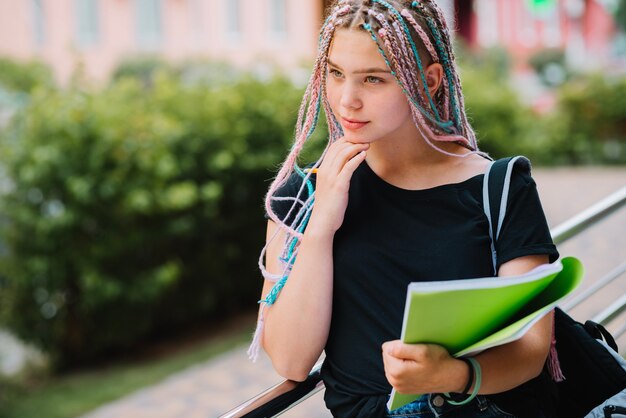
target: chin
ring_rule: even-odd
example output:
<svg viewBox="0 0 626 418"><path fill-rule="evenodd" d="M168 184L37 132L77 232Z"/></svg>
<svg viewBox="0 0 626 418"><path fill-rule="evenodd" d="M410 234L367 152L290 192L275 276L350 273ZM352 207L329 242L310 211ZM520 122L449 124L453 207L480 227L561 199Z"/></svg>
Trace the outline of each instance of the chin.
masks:
<svg viewBox="0 0 626 418"><path fill-rule="evenodd" d="M346 134L345 136L344 134L344 139L349 142L357 144L368 144L374 142L371 138L365 137L361 135L355 134Z"/></svg>

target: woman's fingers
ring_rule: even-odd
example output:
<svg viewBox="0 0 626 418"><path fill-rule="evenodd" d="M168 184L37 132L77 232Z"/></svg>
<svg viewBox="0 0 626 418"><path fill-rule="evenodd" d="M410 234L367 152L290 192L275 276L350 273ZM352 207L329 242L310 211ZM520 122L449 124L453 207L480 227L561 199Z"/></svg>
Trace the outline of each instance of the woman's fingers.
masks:
<svg viewBox="0 0 626 418"><path fill-rule="evenodd" d="M348 142L343 139L340 139L333 143L330 147L323 159L322 163L319 168L320 170L324 169L326 171L332 170L337 167L339 157L347 150L353 148L355 144ZM343 164L340 165L343 166Z"/></svg>
<svg viewBox="0 0 626 418"><path fill-rule="evenodd" d="M343 167L343 168L339 174L340 180L349 182L356 168L365 160L367 152L364 150L358 153L348 160Z"/></svg>
<svg viewBox="0 0 626 418"><path fill-rule="evenodd" d="M367 150L370 146L367 144L358 144L346 142L337 145L339 146L334 150L332 162L323 168L327 170L330 175L339 175L342 171L348 162L361 152Z"/></svg>
<svg viewBox="0 0 626 418"><path fill-rule="evenodd" d="M308 227L315 225L323 230L330 230L334 232L341 226L347 205L351 177L357 167L365 158L365 150L370 146L366 144L359 144L351 143L341 139L331 145L321 164L317 175L315 204L312 218Z"/></svg>

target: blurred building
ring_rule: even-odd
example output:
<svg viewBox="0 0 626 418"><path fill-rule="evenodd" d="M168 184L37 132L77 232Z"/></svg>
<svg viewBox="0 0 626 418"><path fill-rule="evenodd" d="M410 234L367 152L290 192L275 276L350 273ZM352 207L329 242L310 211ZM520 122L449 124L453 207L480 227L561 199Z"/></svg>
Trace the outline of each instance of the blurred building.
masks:
<svg viewBox="0 0 626 418"><path fill-rule="evenodd" d="M567 65L580 69L604 67L614 59L613 43L616 33L616 28L610 9L617 2L609 0L455 0L458 32L471 46L485 48L499 46L504 47L512 56L518 69L524 66L530 56L539 51L550 49L564 51Z"/></svg>
<svg viewBox="0 0 626 418"><path fill-rule="evenodd" d="M292 68L313 56L316 48L316 39L323 8L320 0L0 0L0 55L13 57L24 60L38 58L50 64L59 80L67 81L79 64L88 75L95 80L105 80L122 59L157 53L172 62L198 58L224 60L239 65L247 65L262 61L273 62L283 67Z"/></svg>
<svg viewBox="0 0 626 418"><path fill-rule="evenodd" d="M67 81L78 66L94 80L105 80L122 59L157 53L172 62L199 58L222 60L244 66L272 63L287 69L293 69L312 60L316 49L317 35L328 0L0 0L0 54L23 60L38 58L50 64L60 82ZM451 22L456 17L457 33L473 47L502 46L509 50L518 64L523 62L535 51L546 48L563 48L571 65L604 65L611 57L610 40L615 30L611 16L606 7L607 0L439 0Z"/></svg>

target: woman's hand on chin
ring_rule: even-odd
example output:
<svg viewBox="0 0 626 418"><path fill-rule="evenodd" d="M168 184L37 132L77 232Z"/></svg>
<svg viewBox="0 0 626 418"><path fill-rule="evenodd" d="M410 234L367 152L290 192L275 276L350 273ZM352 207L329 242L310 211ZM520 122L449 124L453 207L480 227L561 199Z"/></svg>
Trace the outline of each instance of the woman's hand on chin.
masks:
<svg viewBox="0 0 626 418"><path fill-rule="evenodd" d="M338 140L330 146L318 170L316 183L315 202L308 230L318 230L333 234L337 231L342 224L348 201L348 195L351 177L356 169L365 159L369 144L360 144L349 142L342 138Z"/></svg>

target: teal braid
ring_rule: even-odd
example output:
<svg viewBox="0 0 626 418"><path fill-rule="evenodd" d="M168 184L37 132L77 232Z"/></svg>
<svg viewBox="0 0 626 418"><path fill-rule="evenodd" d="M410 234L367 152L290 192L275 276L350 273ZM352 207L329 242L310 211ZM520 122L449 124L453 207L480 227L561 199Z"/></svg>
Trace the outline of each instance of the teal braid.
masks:
<svg viewBox="0 0 626 418"><path fill-rule="evenodd" d="M313 134L319 122L320 111L322 106L322 97L324 93L323 85L319 85L317 92L318 96L315 105L315 110L311 124L311 125L305 137L305 141L309 139ZM328 16L320 32L318 53L321 53L326 50L329 46L332 36L328 36L324 39L329 24L334 24L331 20L337 17L335 14ZM302 127L307 124L306 118L303 118L302 122ZM310 102L308 106L312 105ZM323 75L322 78L326 78Z"/></svg>
<svg viewBox="0 0 626 418"><path fill-rule="evenodd" d="M303 172L296 163L294 166L294 171L306 181L307 190L309 195L309 200L306 206L301 210L299 212L294 223L297 224L300 218L304 216L304 218L297 229L297 232L303 233L310 218L311 214L310 208L313 206L314 200L314 188L310 178L307 178L307 174ZM259 303L265 303L269 305L273 305L285 284L289 274L285 274L281 279L276 282L264 300L263 298ZM295 248L298 242L298 238L294 236L288 246L285 257L281 257L281 261L291 264L294 257Z"/></svg>
<svg viewBox="0 0 626 418"><path fill-rule="evenodd" d="M450 68L451 64L446 50L443 44L440 33L436 26L436 24L431 17L427 16L426 19L429 27L435 38L436 46L442 58L444 70L446 73L450 90L450 95L454 111L454 115L456 123L459 124L460 112L456 97L456 88L454 82L455 78L453 76Z"/></svg>
<svg viewBox="0 0 626 418"><path fill-rule="evenodd" d="M314 188L311 181L310 182L310 178L307 178L307 174L296 164L295 163L294 168L294 169L300 177L304 180L306 180L307 190L309 194L309 196L313 196L314 194Z"/></svg>
<svg viewBox="0 0 626 418"><path fill-rule="evenodd" d="M318 50L322 51L323 50L322 46L323 46L322 40L324 39L324 33L326 30L326 28L331 19L337 17L331 14L326 19L320 30L320 33L317 39Z"/></svg>
<svg viewBox="0 0 626 418"><path fill-rule="evenodd" d="M441 122L441 118L428 89L428 86L423 67L421 59L417 50L417 48L413 40L408 27L405 21L397 9L387 2L383 0L371 0L374 2L380 4L388 9L402 25L405 34L409 42L420 72L420 77L431 107L435 114L436 122Z"/></svg>
<svg viewBox="0 0 626 418"><path fill-rule="evenodd" d="M383 49L382 49L378 43L378 40L370 24L366 23L362 25L364 29L366 29L376 44L379 52L383 58L386 64L390 69L391 70L391 74L395 77L398 82L399 83L400 83L394 70L386 54Z"/></svg>
<svg viewBox="0 0 626 418"><path fill-rule="evenodd" d="M268 305L273 305L275 302L280 292L284 286L286 282L288 276L286 275L279 279L275 284L270 291L266 297L257 303L264 303Z"/></svg>
<svg viewBox="0 0 626 418"><path fill-rule="evenodd" d="M455 77L453 77L450 69L451 65L450 59L437 26L432 17L428 15L423 5L418 1L413 1L412 6L420 10L425 19L428 26L435 39L436 48L441 57L441 59L448 83L448 87L450 90L450 98L451 98L455 122L456 126L461 126L460 121L460 109L457 102L456 93L456 88L454 83Z"/></svg>
<svg viewBox="0 0 626 418"><path fill-rule="evenodd" d="M318 99L316 103L316 108L314 116L309 132L307 132L306 139L310 138L314 132L319 122L319 118L321 105L321 97L322 95L318 93Z"/></svg>
<svg viewBox="0 0 626 418"><path fill-rule="evenodd" d="M393 76L405 95L411 102L415 106L419 109L424 116L432 122L436 124L447 131L449 131L453 124L453 121L447 121L435 120L431 114L427 111L415 100L399 78L397 74L393 69L387 56L383 49L378 45L378 41L376 35L369 24L366 23L361 26L369 32L370 36L376 44L379 52L383 58L385 62L390 69Z"/></svg>

